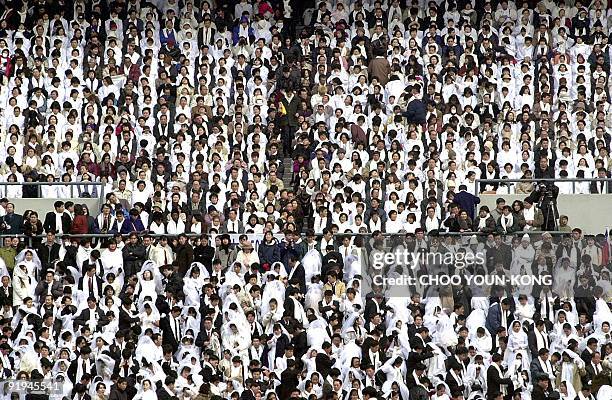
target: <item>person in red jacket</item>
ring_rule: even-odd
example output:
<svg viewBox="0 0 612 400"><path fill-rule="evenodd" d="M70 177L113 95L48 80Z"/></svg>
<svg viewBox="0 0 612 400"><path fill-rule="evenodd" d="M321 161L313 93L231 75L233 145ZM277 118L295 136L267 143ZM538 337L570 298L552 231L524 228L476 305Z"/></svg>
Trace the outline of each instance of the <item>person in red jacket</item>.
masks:
<svg viewBox="0 0 612 400"><path fill-rule="evenodd" d="M72 222L71 229L71 234L87 234L89 230L88 225L88 220L86 216L82 205L77 203L74 207L74 212L75 216Z"/></svg>

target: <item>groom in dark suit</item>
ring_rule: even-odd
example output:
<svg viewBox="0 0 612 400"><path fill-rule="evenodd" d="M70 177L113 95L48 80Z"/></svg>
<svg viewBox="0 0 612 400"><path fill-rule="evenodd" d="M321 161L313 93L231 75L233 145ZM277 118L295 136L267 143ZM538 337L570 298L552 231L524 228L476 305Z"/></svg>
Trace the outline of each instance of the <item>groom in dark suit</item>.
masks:
<svg viewBox="0 0 612 400"><path fill-rule="evenodd" d="M68 213L65 213L64 202L59 200L54 203L54 211L51 211L46 214L45 219L43 225L45 232L51 232L58 233L58 232L66 234L70 232L71 228L71 219Z"/></svg>
<svg viewBox="0 0 612 400"><path fill-rule="evenodd" d="M487 316L485 325L491 334L491 335L495 335L497 333L497 329L502 326L507 329L510 325L512 317L512 314L510 310L510 303L508 299L503 299L500 303L498 302L491 305Z"/></svg>
<svg viewBox="0 0 612 400"><path fill-rule="evenodd" d="M503 378L503 373L501 365L503 358L500 354L494 354L492 357L492 362L487 371L487 394L486 392L487 399L497 399L500 393L506 398L510 398L513 391L513 384L511 378Z"/></svg>

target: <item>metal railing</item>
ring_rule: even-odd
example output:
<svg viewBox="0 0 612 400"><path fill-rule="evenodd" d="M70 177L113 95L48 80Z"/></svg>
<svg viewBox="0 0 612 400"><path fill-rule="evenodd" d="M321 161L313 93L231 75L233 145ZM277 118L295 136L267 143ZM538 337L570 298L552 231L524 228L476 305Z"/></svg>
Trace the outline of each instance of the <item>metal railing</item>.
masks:
<svg viewBox="0 0 612 400"><path fill-rule="evenodd" d="M612 178L553 178L555 179L545 178L537 179L533 178L531 179L476 179L475 182L478 194L486 194L480 188L482 184L504 184L512 186L517 183L530 183L535 184L543 182L558 183L572 183L572 193L576 193L576 183L589 183L595 182L599 183L603 181L608 183L612 182Z"/></svg>
<svg viewBox="0 0 612 400"><path fill-rule="evenodd" d="M504 241L510 241L514 238L521 238L526 234L534 241L540 240L544 234L553 236L553 241L557 242L571 233L566 231L552 231L528 230L526 231L519 231L507 234L476 232L441 232L434 234L424 234L425 239L429 241L434 237L443 240L449 237L463 241L467 241L472 238L476 238L481 242L485 241L489 235L500 235ZM199 238L205 235L212 241L223 233L211 234L186 233L182 234L160 234L150 233L146 230L141 232L136 232L140 238L146 235L156 239L164 236L170 240L177 239L179 236L186 235L190 240ZM80 239L84 238L97 239L109 239L115 237L118 233L110 233L67 234L55 234L57 240L68 239ZM4 239L9 238L17 238L28 243L25 244L31 247L34 240L44 241L46 237L46 233L38 235L29 236L22 233L16 234L9 234L0 232L0 247L4 246ZM414 234L400 233L384 233L382 232L378 234L384 239L385 246L391 246L396 242ZM343 238L347 237L351 238L360 237L367 241L374 238L373 233L347 233L333 235L333 242L337 243L341 243ZM246 237L250 241L256 243L262 240L264 234L252 234L230 233L229 235L232 243L238 243L240 237ZM274 235L277 239L283 239L284 233L278 233ZM300 239L305 240L307 235L304 233L298 233ZM315 239L321 239L324 234L314 234ZM127 238L131 233L121 234L122 238Z"/></svg>
<svg viewBox="0 0 612 400"><path fill-rule="evenodd" d="M100 182L88 182L84 181L78 182L28 182L26 181L22 182L0 182L0 187L2 194L10 200L18 198L7 196L6 186L37 186L37 196L32 199L43 199L42 192L42 187L47 186L66 186L70 187L70 194L69 198L82 198L78 190L78 186L93 186L97 187L96 196L90 196L89 199L98 199L99 207L101 207L105 199L104 184Z"/></svg>
<svg viewBox="0 0 612 400"><path fill-rule="evenodd" d="M96 186L100 188L98 191L98 196L94 197L93 196L90 198L102 197L104 196L103 189L104 185L100 182L89 182L85 181L77 182L31 182L25 181L23 182L0 182L0 187L13 186L37 186L38 190L38 198L42 198L41 193L41 188L44 186L69 186L71 190L71 197L78 198L79 196L75 196L74 187L77 186Z"/></svg>

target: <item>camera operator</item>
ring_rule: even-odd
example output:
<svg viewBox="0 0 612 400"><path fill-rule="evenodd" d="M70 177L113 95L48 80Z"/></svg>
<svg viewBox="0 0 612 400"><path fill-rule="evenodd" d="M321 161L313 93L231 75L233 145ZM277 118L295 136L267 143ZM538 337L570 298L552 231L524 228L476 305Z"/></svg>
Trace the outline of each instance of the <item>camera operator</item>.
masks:
<svg viewBox="0 0 612 400"><path fill-rule="evenodd" d="M554 179L555 177L553 167L549 166L549 161L547 156L547 152L544 151L540 153L539 163L535 170L534 176L536 180L543 179Z"/></svg>
<svg viewBox="0 0 612 400"><path fill-rule="evenodd" d="M558 213L557 204L557 199L559 192L559 188L551 182L541 181L535 188L533 192L527 198L541 210L543 217L542 231L552 231L556 230Z"/></svg>

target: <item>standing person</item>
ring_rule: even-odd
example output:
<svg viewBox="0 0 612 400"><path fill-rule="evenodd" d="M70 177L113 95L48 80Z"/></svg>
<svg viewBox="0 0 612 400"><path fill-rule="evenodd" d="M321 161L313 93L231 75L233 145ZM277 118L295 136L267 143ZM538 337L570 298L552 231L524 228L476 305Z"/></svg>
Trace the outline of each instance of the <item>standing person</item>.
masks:
<svg viewBox="0 0 612 400"><path fill-rule="evenodd" d="M0 224L0 231L5 234L16 234L21 233L21 228L23 224L23 216L15 213L15 207L13 203L8 203L6 207L6 214L1 217Z"/></svg>
<svg viewBox="0 0 612 400"><path fill-rule="evenodd" d="M52 262L60 258L60 254L61 246L56 241L55 231L51 230L52 231L47 231L46 237L46 241L40 245L37 249L37 253L41 261L41 272L45 272L48 268L52 266Z"/></svg>
<svg viewBox="0 0 612 400"><path fill-rule="evenodd" d="M502 363L503 357L497 353L492 356L492 361L487 371L487 399L496 399L500 393L505 398L513 393L513 384L511 378L504 378L504 373L502 369Z"/></svg>
<svg viewBox="0 0 612 400"><path fill-rule="evenodd" d="M120 231L121 234L126 234L132 232L139 233L145 231L145 227L141 218L140 219L140 214L136 208L132 208L129 213L129 217L123 224Z"/></svg>
<svg viewBox="0 0 612 400"><path fill-rule="evenodd" d="M385 56L385 49L381 46L377 46L373 49L374 57L370 62L368 67L368 71L370 75L370 79L377 78L383 88L389 80L389 76L391 72L391 68L388 60Z"/></svg>
<svg viewBox="0 0 612 400"><path fill-rule="evenodd" d="M128 241L122 250L124 266L125 277L129 277L139 272L142 265L145 260L145 249L143 245L139 241L137 233L133 232L130 233Z"/></svg>
<svg viewBox="0 0 612 400"><path fill-rule="evenodd" d="M30 237L32 247L36 247L40 245L42 241L41 235L43 234L43 226L41 222L38 218L38 213L32 210L29 215L27 220L25 221L23 231L24 235Z"/></svg>
<svg viewBox="0 0 612 400"><path fill-rule="evenodd" d="M89 223L88 219L85 215L85 212L81 204L76 204L74 207L74 211L75 215L74 219L71 224L70 233L75 234L85 234L89 233Z"/></svg>
<svg viewBox="0 0 612 400"><path fill-rule="evenodd" d="M160 329L162 332L163 344L171 347L174 353L177 351L183 334L182 322L180 316L181 312L181 308L178 306L173 306L171 310L170 314L160 320Z"/></svg>
<svg viewBox="0 0 612 400"><path fill-rule="evenodd" d="M467 186L462 183L459 187L459 193L455 194L454 202L458 204L461 209L466 211L471 220L475 220L474 219L475 206L480 203L480 198L468 192L467 191Z"/></svg>
<svg viewBox="0 0 612 400"><path fill-rule="evenodd" d="M178 269L179 275L184 276L191 264L193 260L193 249L186 234L182 234L178 236L178 241L174 240L174 251L176 255L176 262Z"/></svg>
<svg viewBox="0 0 612 400"><path fill-rule="evenodd" d="M46 214L43 226L46 232L52 231L58 234L70 233L71 227L72 222L70 216L65 212L64 203L63 201L56 201L54 204L54 211L49 212Z"/></svg>

